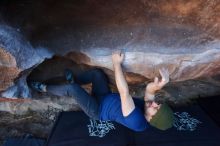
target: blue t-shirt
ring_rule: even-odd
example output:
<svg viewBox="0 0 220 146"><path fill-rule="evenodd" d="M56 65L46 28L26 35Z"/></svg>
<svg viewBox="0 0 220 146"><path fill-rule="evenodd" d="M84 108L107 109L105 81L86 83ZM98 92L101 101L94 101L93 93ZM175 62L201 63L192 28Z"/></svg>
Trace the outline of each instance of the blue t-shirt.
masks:
<svg viewBox="0 0 220 146"><path fill-rule="evenodd" d="M139 99L137 99L133 98L135 104L135 108L129 115L124 117L122 113L120 95L117 93L113 93L104 97L100 105L100 120L108 120L115 121L135 131L144 131L149 125L147 121L144 116L143 110L144 106L144 102Z"/></svg>

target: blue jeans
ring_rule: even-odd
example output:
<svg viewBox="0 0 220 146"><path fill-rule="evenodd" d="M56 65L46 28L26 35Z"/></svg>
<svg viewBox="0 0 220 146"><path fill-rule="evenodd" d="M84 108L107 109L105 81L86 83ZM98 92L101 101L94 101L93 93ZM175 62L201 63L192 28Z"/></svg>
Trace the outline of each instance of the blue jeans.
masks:
<svg viewBox="0 0 220 146"><path fill-rule="evenodd" d="M107 77L102 70L98 69L91 69L91 70L83 72L83 73L76 76L74 76L74 80L78 83L67 84L61 85L47 85L47 92L59 96L68 96L73 97L82 110L91 118L95 119L99 119L99 106L103 97L108 94L112 92L111 91L108 85L108 79ZM79 85L87 84L92 82L92 95L90 95Z"/></svg>

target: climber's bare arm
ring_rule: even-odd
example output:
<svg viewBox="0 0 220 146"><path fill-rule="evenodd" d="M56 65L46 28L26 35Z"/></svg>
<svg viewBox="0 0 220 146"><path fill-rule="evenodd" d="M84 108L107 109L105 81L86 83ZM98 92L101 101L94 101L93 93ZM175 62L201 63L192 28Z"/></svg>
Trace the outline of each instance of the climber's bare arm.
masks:
<svg viewBox="0 0 220 146"><path fill-rule="evenodd" d="M114 52L112 55L112 60L115 74L116 84L120 95L121 101L122 110L123 116L127 116L134 110L135 106L134 102L129 92L128 86L126 81L122 70L121 63L122 63L124 58L124 54L120 54L122 53L119 51L118 52Z"/></svg>
<svg viewBox="0 0 220 146"><path fill-rule="evenodd" d="M163 88L169 81L169 73L167 69L163 68L159 70L161 76L161 80L158 79L158 77L155 77L153 82L150 82L147 86L145 91L145 95L144 100L147 101L149 100L154 101L155 97L155 95L156 91L157 91Z"/></svg>

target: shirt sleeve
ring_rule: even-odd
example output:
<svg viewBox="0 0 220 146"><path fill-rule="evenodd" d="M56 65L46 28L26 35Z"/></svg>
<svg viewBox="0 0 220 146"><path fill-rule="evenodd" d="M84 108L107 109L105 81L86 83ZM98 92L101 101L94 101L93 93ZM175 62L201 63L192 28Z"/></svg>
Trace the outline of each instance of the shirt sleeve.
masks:
<svg viewBox="0 0 220 146"><path fill-rule="evenodd" d="M147 128L149 127L148 123L140 109L137 107L135 107L135 108L129 115L124 117L124 121L127 127L135 131L143 131Z"/></svg>

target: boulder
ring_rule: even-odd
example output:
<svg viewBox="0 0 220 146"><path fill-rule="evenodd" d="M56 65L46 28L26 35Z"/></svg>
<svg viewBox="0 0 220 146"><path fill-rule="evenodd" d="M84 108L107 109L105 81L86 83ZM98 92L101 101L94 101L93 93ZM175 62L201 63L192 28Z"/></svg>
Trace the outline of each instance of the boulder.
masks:
<svg viewBox="0 0 220 146"><path fill-rule="evenodd" d="M163 89L166 98L172 105L177 105L199 97L207 97L220 94L220 0L165 0L161 1L149 0L130 0L122 1L110 0L106 1L100 0L82 0L78 1L42 0L29 1L23 0L9 0L11 1L1 0L0 5L0 88L1 97L4 97L0 104L1 116L3 120L0 125L10 125L3 129L3 133L12 127L7 121L11 121L6 117L13 117L13 115L24 115L25 118L19 118L14 121L16 123L22 119L30 119L35 114L25 115L28 111L34 111L38 113L45 113L48 106L62 110L76 110L73 99L64 97L56 98L51 95L46 95L38 94L30 89L27 84L27 80L46 81L50 83L55 83L59 80L54 80L57 76L62 76L64 68L70 68L79 73L84 70L94 67L99 67L109 76L112 90L116 91L111 58L112 51L121 50L125 55L125 59L123 63L123 67L129 86L131 95L141 97L144 95L144 89L148 82L152 81L155 76L159 76L158 70L163 67L169 70L171 82ZM23 127L14 127L12 133L19 129L27 129L37 135L47 135L51 126L50 122L44 127L36 122L24 123L29 120L24 120ZM20 99L31 100L28 102L20 101L10 102L5 98L18 100ZM91 86L85 87L89 91ZM39 130L37 134L34 128Z"/></svg>
<svg viewBox="0 0 220 146"><path fill-rule="evenodd" d="M185 0L177 1L173 0L160 2L151 0L106 1L98 0L71 1L67 2L44 0L34 1L27 3L24 1L12 1L2 1L1 10L1 23L0 30L1 58L3 67L1 71L4 76L1 80L1 91L8 90L1 95L9 97L31 97L31 94L27 87L25 81L30 72L46 59L55 55L74 61L75 63L99 67L105 70L114 83L112 69L111 55L114 50L122 50L125 54L125 59L123 63L123 67L129 84L145 84L153 79L154 77L159 75L158 69L164 67L168 69L170 73L171 85L180 85L184 82L192 81L188 88L198 85L201 79L207 82L207 87L213 84L213 89L219 88L220 60L220 26L220 20L219 13L220 5L218 0L207 1L203 0L183 1ZM196 89L197 94L185 96L186 99L196 96L203 96L199 89ZM207 95L219 94L216 90ZM45 75L45 79L50 79L49 75Z"/></svg>

